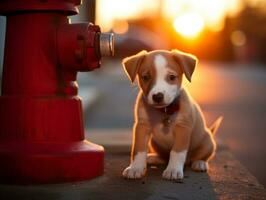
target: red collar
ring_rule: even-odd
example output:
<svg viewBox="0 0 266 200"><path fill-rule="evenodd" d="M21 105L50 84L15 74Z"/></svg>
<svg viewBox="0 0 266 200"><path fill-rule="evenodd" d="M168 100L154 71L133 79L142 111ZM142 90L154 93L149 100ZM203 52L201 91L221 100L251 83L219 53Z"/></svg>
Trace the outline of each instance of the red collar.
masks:
<svg viewBox="0 0 266 200"><path fill-rule="evenodd" d="M180 98L179 96L175 98L175 99L171 104L166 107L162 108L158 108L157 110L159 110L159 111L168 115L171 115L178 112L180 108Z"/></svg>

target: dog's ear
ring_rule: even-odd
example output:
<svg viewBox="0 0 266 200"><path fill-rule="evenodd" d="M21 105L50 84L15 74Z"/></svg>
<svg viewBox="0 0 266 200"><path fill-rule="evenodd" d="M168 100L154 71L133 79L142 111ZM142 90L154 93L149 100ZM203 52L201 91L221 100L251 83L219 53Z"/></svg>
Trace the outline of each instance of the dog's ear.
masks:
<svg viewBox="0 0 266 200"><path fill-rule="evenodd" d="M194 71L197 64L198 60L194 55L189 54L176 50L172 50L171 52L175 60L180 66L188 81L191 82L192 75Z"/></svg>
<svg viewBox="0 0 266 200"><path fill-rule="evenodd" d="M122 63L125 71L126 71L127 74L132 83L133 83L135 79L140 66L143 61L145 56L147 53L147 51L143 50L137 54L123 59Z"/></svg>

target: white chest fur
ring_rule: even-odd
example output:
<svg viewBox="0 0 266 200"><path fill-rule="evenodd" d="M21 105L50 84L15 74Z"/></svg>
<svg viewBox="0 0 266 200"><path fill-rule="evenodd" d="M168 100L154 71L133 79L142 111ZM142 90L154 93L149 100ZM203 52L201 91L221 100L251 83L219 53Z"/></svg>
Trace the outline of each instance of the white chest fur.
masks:
<svg viewBox="0 0 266 200"><path fill-rule="evenodd" d="M167 150L171 150L172 147L174 143L174 138L173 131L171 126L166 126L162 123L155 124L152 132L152 136L155 142L160 146Z"/></svg>

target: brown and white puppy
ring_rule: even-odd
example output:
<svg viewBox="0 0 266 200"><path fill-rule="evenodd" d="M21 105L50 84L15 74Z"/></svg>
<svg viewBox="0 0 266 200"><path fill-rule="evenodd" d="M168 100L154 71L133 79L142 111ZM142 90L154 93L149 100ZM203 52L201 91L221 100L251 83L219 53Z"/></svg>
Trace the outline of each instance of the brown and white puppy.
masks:
<svg viewBox="0 0 266 200"><path fill-rule="evenodd" d="M123 62L124 69L132 83L137 79L140 90L135 106L135 121L133 131L133 139L131 159L131 163L123 172L123 176L130 179L142 178L145 175L147 162L151 164L158 164L168 160L168 164L162 175L164 179L174 180L183 178L183 169L185 164L190 164L193 170L198 171L206 171L208 168L208 161L215 152L216 146L213 136L217 130L222 118L218 118L211 128L207 128L205 122L201 109L182 86L182 74L190 81L198 60L195 56L181 52L177 50L168 51L162 50L150 51L152 52L143 51L133 56L124 59ZM168 108L175 111L171 113L167 113Z"/></svg>

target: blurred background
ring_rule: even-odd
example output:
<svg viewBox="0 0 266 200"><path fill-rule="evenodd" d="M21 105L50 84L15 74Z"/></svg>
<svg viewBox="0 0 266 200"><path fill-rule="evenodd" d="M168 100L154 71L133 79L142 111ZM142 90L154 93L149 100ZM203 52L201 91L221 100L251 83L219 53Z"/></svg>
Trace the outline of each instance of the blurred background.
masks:
<svg viewBox="0 0 266 200"><path fill-rule="evenodd" d="M79 95L83 98L84 119L88 138L90 138L90 133L124 132L126 138L130 134L133 121L133 108L138 89L135 84L131 85L122 69L121 60L125 57L134 54L143 49L149 50L162 49L177 49L196 55L200 61L192 79L192 83L184 82L186 86L202 108L206 117L208 125L221 115L225 117L216 139L227 146L241 163L248 168L259 181L266 186L266 84L266 0L133 0L83 0L79 15L70 17L73 24L84 21L89 21L100 25L103 32L113 32L115 36L115 57L102 59L102 67L94 72L84 73L79 73L78 80L80 87ZM0 16L0 65L2 68L5 30L5 18Z"/></svg>

